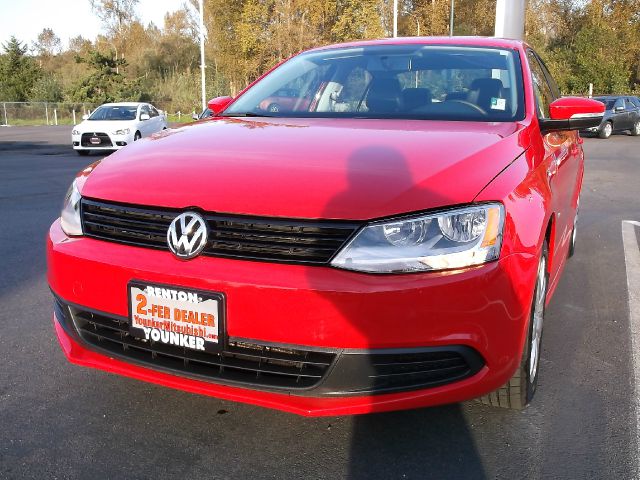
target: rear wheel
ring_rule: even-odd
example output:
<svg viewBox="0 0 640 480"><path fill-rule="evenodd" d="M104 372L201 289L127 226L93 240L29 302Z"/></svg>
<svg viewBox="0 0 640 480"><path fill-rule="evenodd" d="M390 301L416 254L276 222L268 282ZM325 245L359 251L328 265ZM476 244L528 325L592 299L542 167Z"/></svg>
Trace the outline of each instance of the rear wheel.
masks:
<svg viewBox="0 0 640 480"><path fill-rule="evenodd" d="M548 248L545 241L538 267L526 343L524 347L520 364L516 372L506 384L497 390L478 399L484 404L493 406L520 410L525 408L530 402L536 390L538 378L542 336L548 277L547 271L548 253Z"/></svg>
<svg viewBox="0 0 640 480"><path fill-rule="evenodd" d="M81 156L86 156L90 154L90 151L88 150L76 150L76 153Z"/></svg>
<svg viewBox="0 0 640 480"><path fill-rule="evenodd" d="M606 122L599 133L599 137L603 139L606 139L610 137L613 132L613 127L611 122Z"/></svg>
<svg viewBox="0 0 640 480"><path fill-rule="evenodd" d="M640 136L640 119L638 119L631 130L631 135L634 136Z"/></svg>

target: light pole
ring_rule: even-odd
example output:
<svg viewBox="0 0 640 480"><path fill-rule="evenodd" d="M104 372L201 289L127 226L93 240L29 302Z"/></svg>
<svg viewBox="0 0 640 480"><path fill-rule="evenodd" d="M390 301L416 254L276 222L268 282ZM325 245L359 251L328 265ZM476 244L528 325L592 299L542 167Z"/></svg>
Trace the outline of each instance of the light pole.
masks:
<svg viewBox="0 0 640 480"><path fill-rule="evenodd" d="M201 84L202 106L202 111L206 110L207 103L206 99L205 76L205 61L204 44L205 40L204 31L204 13L203 0L199 0L199 10L200 14L199 23L200 37L201 75Z"/></svg>
<svg viewBox="0 0 640 480"><path fill-rule="evenodd" d="M393 5L393 38L397 37L398 29L398 0L394 0Z"/></svg>
<svg viewBox="0 0 640 480"><path fill-rule="evenodd" d="M450 21L449 36L453 36L454 26L454 16L455 8L454 3L455 5L455 0L451 0L450 15Z"/></svg>
<svg viewBox="0 0 640 480"><path fill-rule="evenodd" d="M496 5L495 30L495 36L500 38L521 39L524 37L524 30L526 6L526 0L497 0Z"/></svg>

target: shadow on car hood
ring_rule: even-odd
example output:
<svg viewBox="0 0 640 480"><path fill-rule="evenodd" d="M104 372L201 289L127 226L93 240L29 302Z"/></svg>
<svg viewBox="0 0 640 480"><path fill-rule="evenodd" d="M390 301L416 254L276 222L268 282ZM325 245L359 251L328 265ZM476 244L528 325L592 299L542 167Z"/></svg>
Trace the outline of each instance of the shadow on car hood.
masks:
<svg viewBox="0 0 640 480"><path fill-rule="evenodd" d="M87 197L132 204L179 208L197 207L206 211L280 217L353 219L368 219L469 202L502 170L522 152L522 125L517 123L459 122L410 120L346 119L220 118L157 134L147 141L136 142L102 161L88 178L81 193Z"/></svg>

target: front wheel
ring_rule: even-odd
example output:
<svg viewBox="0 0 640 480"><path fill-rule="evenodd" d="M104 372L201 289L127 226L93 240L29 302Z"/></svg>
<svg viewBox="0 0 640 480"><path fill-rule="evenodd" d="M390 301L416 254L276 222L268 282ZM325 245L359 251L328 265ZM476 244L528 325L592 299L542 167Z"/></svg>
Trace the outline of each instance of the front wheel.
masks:
<svg viewBox="0 0 640 480"><path fill-rule="evenodd" d="M547 272L548 256L548 248L545 242L538 266L527 337L519 367L510 380L503 386L497 390L479 399L483 404L499 407L522 410L531 402L537 387L545 306L546 301L548 276Z"/></svg>
<svg viewBox="0 0 640 480"><path fill-rule="evenodd" d="M140 139L141 139L141 133L138 131L137 130L134 136L134 142Z"/></svg>
<svg viewBox="0 0 640 480"><path fill-rule="evenodd" d="M606 139L610 137L613 132L613 127L611 122L606 122L602 129L599 133L599 138Z"/></svg>
<svg viewBox="0 0 640 480"><path fill-rule="evenodd" d="M573 256L575 252L576 239L577 235L577 224L579 212L579 197L578 200L576 209L576 213L574 217L573 228L572 230L570 243L569 247L568 256L569 258Z"/></svg>
<svg viewBox="0 0 640 480"><path fill-rule="evenodd" d="M631 135L634 136L640 136L640 119L638 119L631 130Z"/></svg>

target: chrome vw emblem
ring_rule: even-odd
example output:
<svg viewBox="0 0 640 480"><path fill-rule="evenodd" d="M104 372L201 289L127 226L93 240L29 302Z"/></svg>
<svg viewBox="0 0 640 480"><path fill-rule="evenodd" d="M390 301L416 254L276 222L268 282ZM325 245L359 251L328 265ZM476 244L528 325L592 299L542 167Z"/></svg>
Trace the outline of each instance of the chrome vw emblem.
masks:
<svg viewBox="0 0 640 480"><path fill-rule="evenodd" d="M206 245L208 234L207 225L202 216L194 212L185 212L176 217L170 225L167 234L167 242L170 249L179 259L189 259L198 255Z"/></svg>

